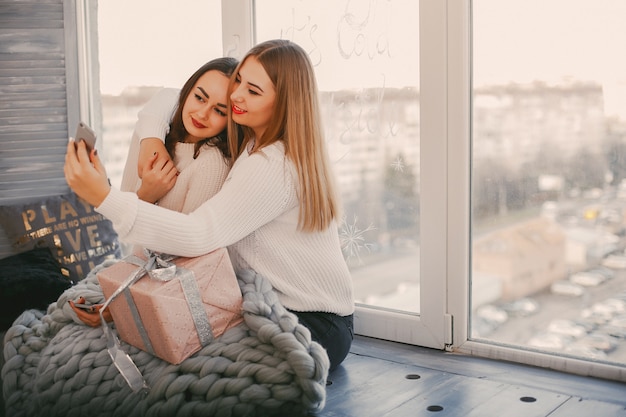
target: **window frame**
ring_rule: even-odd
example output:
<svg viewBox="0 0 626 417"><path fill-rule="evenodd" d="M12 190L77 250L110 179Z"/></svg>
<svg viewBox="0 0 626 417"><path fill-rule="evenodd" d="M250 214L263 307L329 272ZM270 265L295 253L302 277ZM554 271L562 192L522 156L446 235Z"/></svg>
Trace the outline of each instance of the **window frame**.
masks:
<svg viewBox="0 0 626 417"><path fill-rule="evenodd" d="M67 77L71 76L77 86L78 111L73 118L68 118L68 133L73 136L73 130L80 120L92 127L97 131L101 131L102 126L100 97L98 36L97 15L97 2L90 2L86 0L64 0L74 3L73 15L67 17L72 23L71 27L76 27L75 52L77 67L75 71L69 72ZM102 146L101 140L96 147Z"/></svg>
<svg viewBox="0 0 626 417"><path fill-rule="evenodd" d="M420 218L422 234L436 236L427 247L421 246L420 277L432 277L421 282L420 314L410 314L357 304L355 315L355 330L357 334L444 350L452 341L452 327L451 316L446 313L446 305L440 301L446 298L445 263L436 257L445 252L447 238L437 231L445 229L445 200L428 197L445 188L446 141L429 141L428 146L428 158L421 157L421 168L428 180L421 180L421 211L429 214ZM426 76L429 81L429 88L421 91L422 101L427 94L433 107L421 106L422 132L436 136L446 127L445 114L445 100L441 99L440 91L445 90L446 81L445 73L439 70L445 66L445 24L443 24L445 4L437 0L430 0L420 5L420 36L433 40L439 47L430 49L426 57L422 51L422 62L432 62L426 66L421 64L420 70L422 81ZM222 24L224 53L241 58L255 42L254 18L255 0L222 0ZM426 223L424 217L430 219Z"/></svg>
<svg viewBox="0 0 626 417"><path fill-rule="evenodd" d="M471 0L447 0L445 9L447 28L447 89L440 94L447 96L447 131L448 149L455 151L448 153L447 210L447 254L439 254L439 261L445 260L447 267L446 281L449 289L445 298L449 313L454 317L453 343L450 349L459 353L541 367L581 375L622 381L626 380L626 367L562 355L552 354L517 346L509 346L493 341L473 340L469 337L471 272L471 166L472 98L471 55L472 25ZM422 105L427 108L431 103L422 101ZM421 0L421 4L427 4L432 0ZM429 236L425 236L423 241L428 241ZM429 198L438 198L433 194Z"/></svg>

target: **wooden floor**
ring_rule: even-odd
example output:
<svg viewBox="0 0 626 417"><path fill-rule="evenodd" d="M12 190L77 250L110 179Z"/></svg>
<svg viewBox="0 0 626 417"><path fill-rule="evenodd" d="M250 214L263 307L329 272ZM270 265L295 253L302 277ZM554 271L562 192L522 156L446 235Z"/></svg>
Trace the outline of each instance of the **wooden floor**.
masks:
<svg viewBox="0 0 626 417"><path fill-rule="evenodd" d="M350 354L341 366L329 376L326 408L315 417L416 417L420 416L447 417L626 417L626 384L572 375L521 365L467 356L362 337L356 337Z"/></svg>

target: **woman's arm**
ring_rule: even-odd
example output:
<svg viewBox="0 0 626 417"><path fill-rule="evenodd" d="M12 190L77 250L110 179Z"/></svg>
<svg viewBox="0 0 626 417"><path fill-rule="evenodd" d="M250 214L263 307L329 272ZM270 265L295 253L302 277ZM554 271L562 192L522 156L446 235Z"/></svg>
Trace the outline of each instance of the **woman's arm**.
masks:
<svg viewBox="0 0 626 417"><path fill-rule="evenodd" d="M135 130L132 135L123 172L120 188L123 191L129 191L136 192L141 183L141 179L138 173L137 167L139 155L139 139Z"/></svg>
<svg viewBox="0 0 626 417"><path fill-rule="evenodd" d="M129 191L135 191L140 199L154 204L170 191L176 182L178 172L164 145L164 139L169 130L169 124L177 103L179 93L177 89L166 88L157 92L138 114L138 120L135 127L124 176L132 176L127 173L130 169L136 169L137 174L136 187ZM122 191L129 190L122 186ZM157 135L157 137L148 137L152 135Z"/></svg>
<svg viewBox="0 0 626 417"><path fill-rule="evenodd" d="M151 203L155 203L169 193L176 183L179 172L173 162L169 157L165 158L159 156L156 152L153 156L148 159L147 164L144 168L140 186L136 191L137 196L142 200Z"/></svg>
<svg viewBox="0 0 626 417"><path fill-rule="evenodd" d="M164 88L155 94L138 113L138 120L135 127L135 132L140 140L140 148L137 168L139 177L143 178L144 170L147 170L151 159L156 152L160 158L170 158L164 146L165 137L169 131L170 123L175 110L180 92L178 89Z"/></svg>
<svg viewBox="0 0 626 417"><path fill-rule="evenodd" d="M160 158L158 153L146 157L146 161L147 165L142 176L139 175L137 168L139 157L140 147L139 138L135 130L132 136L127 158L123 173L120 189L123 191L131 191L137 193L140 199L154 204L170 191L176 182L178 171L169 157L164 158ZM153 140L157 142L163 147L163 143L158 139L146 139L141 143Z"/></svg>
<svg viewBox="0 0 626 417"><path fill-rule="evenodd" d="M263 149L266 154L257 153L236 162L220 191L196 210L187 215L135 200L129 195L113 189L97 208L99 212L111 220L119 236L122 240L158 251L181 256L198 256L219 248L229 246L290 210L294 210L293 222L297 224L297 212L298 202L294 169L290 163L286 162L282 146Z"/></svg>
<svg viewBox="0 0 626 417"><path fill-rule="evenodd" d="M154 137L149 137L140 139L139 146L139 151L137 167L139 178L143 178L147 171L151 170L157 159L165 160L163 163L171 159L162 139Z"/></svg>

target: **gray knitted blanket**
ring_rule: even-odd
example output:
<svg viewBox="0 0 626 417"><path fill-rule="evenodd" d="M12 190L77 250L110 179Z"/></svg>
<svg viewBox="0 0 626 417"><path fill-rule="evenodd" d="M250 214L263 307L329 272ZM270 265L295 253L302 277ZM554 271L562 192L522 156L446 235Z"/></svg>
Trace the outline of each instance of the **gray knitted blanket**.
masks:
<svg viewBox="0 0 626 417"><path fill-rule="evenodd" d="M63 293L46 311L26 310L6 333L4 343L4 363L2 370L3 393L7 417L57 417L211 416L295 416L317 411L324 408L329 361L326 352L318 343L311 341L310 332L298 322L296 317L281 305L269 281L251 270L237 275L243 296L243 323L231 329L179 365L172 365L152 355L122 342L122 347L134 361L150 387L149 392L133 393L111 360L102 328L92 328L82 324L67 302L83 296L90 303L103 303L104 299L96 277L97 271L116 261L106 261L94 269L85 279Z"/></svg>

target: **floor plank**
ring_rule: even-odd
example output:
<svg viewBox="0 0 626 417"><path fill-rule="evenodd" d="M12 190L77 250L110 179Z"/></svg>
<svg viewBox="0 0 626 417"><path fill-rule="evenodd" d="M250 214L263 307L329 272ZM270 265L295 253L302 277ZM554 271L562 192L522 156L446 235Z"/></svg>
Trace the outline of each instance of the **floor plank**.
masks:
<svg viewBox="0 0 626 417"><path fill-rule="evenodd" d="M603 402L591 400L584 400L580 398L573 397L551 414L550 417L586 417L590 416L599 417L622 417L626 416L626 406L624 405Z"/></svg>
<svg viewBox="0 0 626 417"><path fill-rule="evenodd" d="M329 379L333 383L327 387L327 405L325 411L319 416L381 416L386 415L399 405L404 403L418 395L429 392L444 384L452 376L412 365L394 363L381 359L354 355L346 359L341 372L335 372ZM415 375L419 375L418 379L412 379Z"/></svg>
<svg viewBox="0 0 626 417"><path fill-rule="evenodd" d="M469 378L463 378L447 373L448 377L443 382L420 394L406 403L400 405L385 417L423 416L435 414L439 417L450 417L465 416L467 412L472 410L496 396L506 389L506 385L489 381L473 380Z"/></svg>
<svg viewBox="0 0 626 417"><path fill-rule="evenodd" d="M551 415L551 413L571 397L560 394L532 388L516 386L509 386L508 388L479 406L467 413L458 414L469 417L485 417L492 416L497 417L505 415L508 417L543 417Z"/></svg>

